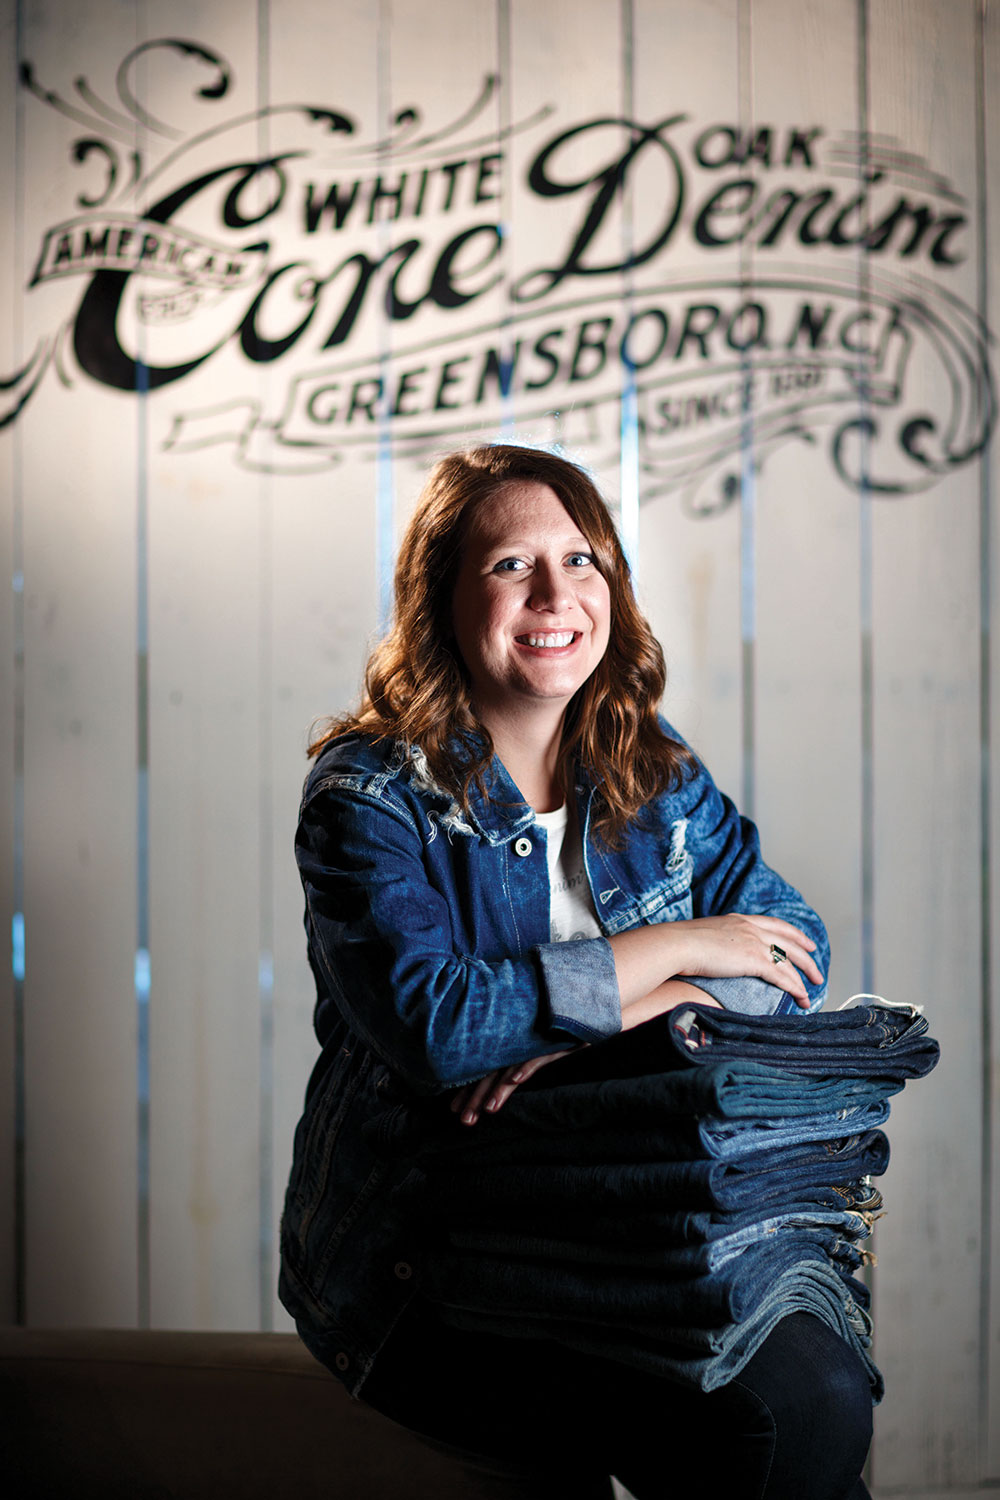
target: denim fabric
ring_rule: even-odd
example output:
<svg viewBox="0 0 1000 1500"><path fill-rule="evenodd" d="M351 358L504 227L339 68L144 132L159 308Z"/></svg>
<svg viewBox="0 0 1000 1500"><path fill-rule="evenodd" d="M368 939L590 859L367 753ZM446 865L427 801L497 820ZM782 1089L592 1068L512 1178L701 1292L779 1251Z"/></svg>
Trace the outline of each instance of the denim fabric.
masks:
<svg viewBox="0 0 1000 1500"><path fill-rule="evenodd" d="M781 1148L730 1162L716 1160L650 1161L637 1163L535 1164L527 1148L517 1162L463 1170L450 1164L429 1173L428 1190L435 1215L465 1218L482 1210L514 1212L523 1229L531 1226L536 1205L545 1214L559 1207L584 1201L591 1212L694 1211L708 1208L736 1210L809 1198L826 1187L855 1184L861 1178L884 1173L890 1153L884 1132L877 1130L842 1140Z"/></svg>
<svg viewBox="0 0 1000 1500"><path fill-rule="evenodd" d="M719 1271L669 1275L656 1268L644 1275L641 1268L615 1268L580 1263L551 1263L446 1253L431 1258L423 1284L427 1295L451 1313L504 1310L508 1316L541 1320L589 1322L606 1328L685 1329L703 1332L748 1319L783 1271L809 1258L828 1259L837 1237L818 1230L815 1239L804 1233L793 1235L787 1241L761 1242L745 1250Z"/></svg>
<svg viewBox="0 0 1000 1500"><path fill-rule="evenodd" d="M882 1194L866 1179L837 1188L813 1190L812 1195L768 1207L755 1204L743 1210L631 1210L625 1215L613 1206L603 1213L583 1200L573 1205L561 1203L548 1210L543 1202L533 1206L530 1223L519 1225L518 1240L529 1246L534 1238L543 1242L571 1240L585 1246L626 1245L640 1247L702 1243L784 1219L834 1227L849 1214L877 1216L883 1208ZM471 1245L499 1252L511 1233L510 1209L506 1206L480 1202L462 1206L460 1214L447 1214L447 1234L467 1237Z"/></svg>
<svg viewBox="0 0 1000 1500"><path fill-rule="evenodd" d="M709 1242L657 1245L590 1244L575 1240L533 1240L515 1235L495 1235L493 1244L485 1243L483 1234L449 1233L448 1245L437 1261L434 1275L424 1283L430 1288L440 1278L450 1296L447 1272L439 1266L461 1261L482 1270L484 1286L493 1265L503 1263L520 1282L533 1277L534 1267L553 1269L570 1266L593 1278L599 1266L602 1280L620 1275L625 1286L638 1273L647 1272L682 1283L686 1277L708 1277L726 1268L726 1281L744 1284L752 1261L773 1257L773 1264L783 1264L805 1246L820 1246L831 1259L850 1260L855 1267L863 1258L853 1238L823 1224L804 1227L788 1225L779 1230L758 1232L757 1226Z"/></svg>
<svg viewBox="0 0 1000 1500"><path fill-rule="evenodd" d="M409 1111L394 1117L389 1149L416 1156L427 1170L434 1158L446 1158L453 1170L465 1162L479 1168L509 1164L551 1164L580 1162L580 1130L594 1131L586 1149L589 1163L702 1160L707 1157L733 1162L773 1150L844 1138L879 1127L889 1116L888 1101L876 1100L822 1113L730 1121L713 1115L650 1113L642 1106L662 1092L652 1079L650 1089L618 1089L620 1095L636 1097L635 1120L629 1124L629 1111L609 1110L603 1117L592 1108L599 1098L611 1102L611 1091L583 1099L583 1088L556 1091L559 1096L572 1092L579 1097L563 1101L564 1110L533 1110L527 1100L522 1110L513 1099L508 1117L486 1117L475 1131L461 1125L449 1111Z"/></svg>
<svg viewBox="0 0 1000 1500"><path fill-rule="evenodd" d="M693 1064L714 1063L731 1057L752 1058L759 1055L769 1067L786 1068L800 1074L874 1079L901 1084L929 1073L940 1056L938 1044L927 1036L927 1019L911 1007L890 1007L877 1004L813 1015L759 1017L751 1020L730 1012L699 1006L679 1007L666 1017L668 1034L678 1054Z"/></svg>
<svg viewBox="0 0 1000 1500"><path fill-rule="evenodd" d="M550 1238L514 1233L505 1228L464 1227L449 1231L447 1244L451 1250L478 1255L552 1263L605 1265L626 1269L631 1267L661 1270L666 1273L690 1274L718 1269L735 1256L756 1245L798 1234L833 1247L840 1240L853 1244L871 1237L874 1215L848 1211L824 1211L785 1213L762 1218L755 1216L742 1227L725 1232L725 1225L714 1226L721 1231L711 1237L693 1236L686 1241L663 1235L612 1239Z"/></svg>
<svg viewBox="0 0 1000 1500"><path fill-rule="evenodd" d="M810 1313L838 1334L860 1358L867 1373L873 1404L884 1396L884 1379L869 1355L872 1328L867 1290L856 1278L842 1276L824 1259L799 1260L776 1278L749 1318L717 1329L662 1331L660 1337L652 1336L648 1326L620 1329L604 1327L590 1320L583 1323L525 1318L499 1311L488 1313L442 1309L448 1322L469 1332L519 1339L551 1338L583 1354L605 1358L651 1374L661 1375L710 1393L734 1380L782 1319L795 1312Z"/></svg>
<svg viewBox="0 0 1000 1500"><path fill-rule="evenodd" d="M549 887L544 833L500 762L493 762L486 799L474 790L466 813L432 781L424 758L412 749L345 736L321 754L305 786L295 851L305 891L307 945L317 992L315 1024L322 1049L299 1122L282 1224L281 1298L302 1329L322 1342L338 1375L356 1394L382 1344L414 1293L423 1245L423 1183L412 1163L383 1149L403 1108L516 1060L612 1036L620 1028L620 1004L609 937L634 926L740 910L772 913L804 928L816 944L816 962L825 974L829 950L822 924L800 895L763 862L756 831L717 790L701 765L646 808L615 852L592 836L598 792L582 771L574 789L588 882L604 936L561 945L549 941ZM742 980L700 981L725 1003L741 1003ZM825 988L807 983L811 999L818 1004ZM772 1007L784 992L766 984Z"/></svg>

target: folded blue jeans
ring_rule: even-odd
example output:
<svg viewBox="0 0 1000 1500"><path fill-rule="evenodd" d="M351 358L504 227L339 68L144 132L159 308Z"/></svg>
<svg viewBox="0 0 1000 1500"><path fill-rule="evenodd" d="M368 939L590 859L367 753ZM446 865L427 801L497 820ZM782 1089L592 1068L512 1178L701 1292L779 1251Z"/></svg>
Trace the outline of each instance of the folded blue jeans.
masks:
<svg viewBox="0 0 1000 1500"><path fill-rule="evenodd" d="M682 1242L662 1232L652 1237L621 1237L616 1241L603 1236L593 1239L528 1236L505 1228L466 1228L449 1233L448 1249L471 1254L567 1264L578 1263L616 1267L657 1269L666 1274L717 1270L736 1255L756 1244L785 1239L792 1233L829 1235L831 1244L841 1240L856 1246L871 1236L874 1214L816 1210L812 1212L783 1213L762 1219L756 1216L740 1228Z"/></svg>
<svg viewBox="0 0 1000 1500"><path fill-rule="evenodd" d="M939 1058L939 1045L927 1035L927 1019L912 1007L860 1006L846 1010L782 1016L749 1017L701 1005L681 1006L664 1017L670 1041L678 1056L693 1064L713 1063L735 1057L765 1061L769 1067L787 1069L807 1075L872 1078L901 1084L930 1072Z"/></svg>

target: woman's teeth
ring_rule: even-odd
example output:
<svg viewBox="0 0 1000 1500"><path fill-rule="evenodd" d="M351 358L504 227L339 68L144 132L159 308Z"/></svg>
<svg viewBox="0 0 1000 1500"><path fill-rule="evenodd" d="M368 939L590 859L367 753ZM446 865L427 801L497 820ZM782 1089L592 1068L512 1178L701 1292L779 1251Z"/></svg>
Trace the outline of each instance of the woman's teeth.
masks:
<svg viewBox="0 0 1000 1500"><path fill-rule="evenodd" d="M532 647L541 648L559 648L570 644L574 638L574 631L546 634L534 634L518 637L519 641Z"/></svg>

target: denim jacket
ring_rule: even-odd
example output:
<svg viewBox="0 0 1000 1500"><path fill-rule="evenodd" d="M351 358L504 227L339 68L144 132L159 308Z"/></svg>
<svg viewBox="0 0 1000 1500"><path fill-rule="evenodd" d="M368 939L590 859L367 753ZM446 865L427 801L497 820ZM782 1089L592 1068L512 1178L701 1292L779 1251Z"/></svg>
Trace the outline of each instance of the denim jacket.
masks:
<svg viewBox="0 0 1000 1500"><path fill-rule="evenodd" d="M816 961L824 975L829 957L825 929L801 896L762 861L756 829L719 793L704 766L687 773L681 787L656 799L630 829L621 850L611 850L590 832L597 787L581 772L575 791L586 873L603 936L563 943L549 941L549 882L544 833L501 763L494 760L489 798L472 791L468 813L434 782L420 750L347 736L326 747L306 781L295 848L305 891L308 953L317 988L315 1026L322 1050L307 1089L283 1214L280 1294L307 1345L357 1394L381 1346L419 1285L422 1182L419 1172L384 1149L395 1116L417 1095L445 1091L522 1059L613 1036L621 1027L620 1000L609 936L640 925L736 911L773 913L803 928L817 944ZM694 980L729 1009L771 1014L785 993L757 979ZM806 982L815 1008L825 991Z"/></svg>

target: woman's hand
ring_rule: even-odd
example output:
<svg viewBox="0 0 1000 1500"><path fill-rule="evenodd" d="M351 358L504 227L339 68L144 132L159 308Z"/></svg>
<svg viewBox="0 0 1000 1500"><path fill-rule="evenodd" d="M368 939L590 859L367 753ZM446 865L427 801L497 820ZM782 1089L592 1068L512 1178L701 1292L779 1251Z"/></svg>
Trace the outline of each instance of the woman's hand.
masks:
<svg viewBox="0 0 1000 1500"><path fill-rule="evenodd" d="M500 1109L516 1088L544 1066L579 1049L573 1047L533 1058L489 1074L479 1081L469 1084L458 1090L450 1105L452 1111L461 1115L462 1124L475 1125L483 1108L492 1114Z"/></svg>
<svg viewBox="0 0 1000 1500"><path fill-rule="evenodd" d="M782 919L764 914L733 913L635 928L611 938L622 1001L623 1027L639 1024L629 1013L634 1006L644 1004L664 980L685 976L692 978L757 977L789 993L802 1008L807 1009L810 1003L802 973L814 983L822 983L822 975L812 956L816 944L800 929ZM782 950L785 957L776 963L772 947Z"/></svg>

